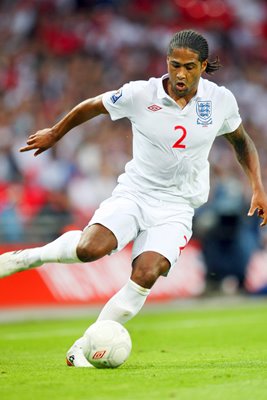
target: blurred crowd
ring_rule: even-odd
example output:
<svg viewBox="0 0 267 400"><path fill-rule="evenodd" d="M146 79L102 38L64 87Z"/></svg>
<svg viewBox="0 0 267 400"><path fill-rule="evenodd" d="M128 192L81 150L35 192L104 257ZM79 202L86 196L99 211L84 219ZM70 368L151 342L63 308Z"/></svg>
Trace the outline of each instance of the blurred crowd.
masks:
<svg viewBox="0 0 267 400"><path fill-rule="evenodd" d="M35 158L32 153L19 153L19 148L25 145L28 136L38 130L52 125L79 102L109 90L116 89L129 80L146 79L152 76L160 76L166 72L166 49L171 36L180 29L191 28L199 31L209 40L211 59L219 55L223 68L210 79L231 89L237 98L244 124L256 143L260 156L264 181L267 188L267 126L266 115L267 93L267 2L263 0L95 0L1 0L0 5L0 194L0 242L41 242L51 240L67 229L84 227L95 209L103 199L109 196L116 183L117 176L122 172L125 164L131 157L131 130L128 120L111 122L108 116L99 117L74 129L72 133L67 135L52 149ZM219 242L229 241L229 231L226 226L231 225L230 237L237 243L235 234L242 233L246 249L254 250L262 242L253 218L248 224L246 214L250 199L250 191L247 179L241 170L225 140L218 138L210 155L212 170L212 189L209 203L197 213L195 221L195 237L201 240L205 239L207 262L210 254L208 234L215 240L215 232L220 232ZM223 230L216 228L225 221L226 225Z"/></svg>

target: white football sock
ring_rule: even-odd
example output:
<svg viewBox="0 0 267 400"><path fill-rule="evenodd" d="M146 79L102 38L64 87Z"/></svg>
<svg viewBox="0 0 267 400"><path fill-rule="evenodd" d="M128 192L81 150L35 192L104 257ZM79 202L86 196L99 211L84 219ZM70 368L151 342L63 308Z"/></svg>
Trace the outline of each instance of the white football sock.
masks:
<svg viewBox="0 0 267 400"><path fill-rule="evenodd" d="M142 287L130 279L127 284L108 301L102 310L97 320L97 321L104 320L113 320L122 324L123 324L135 316L141 309L145 302L147 297L151 290Z"/></svg>
<svg viewBox="0 0 267 400"><path fill-rule="evenodd" d="M70 231L65 233L61 236L52 242L44 246L30 249L23 251L24 255L28 262L29 268L41 265L48 262L71 263L82 262L77 256L76 249L82 233L82 231L76 231Z"/></svg>

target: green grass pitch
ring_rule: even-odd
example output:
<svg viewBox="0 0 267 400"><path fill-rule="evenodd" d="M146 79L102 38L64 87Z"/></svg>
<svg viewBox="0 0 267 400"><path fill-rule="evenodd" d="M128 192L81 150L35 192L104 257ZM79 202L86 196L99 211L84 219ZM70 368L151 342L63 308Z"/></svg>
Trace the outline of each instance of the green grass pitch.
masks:
<svg viewBox="0 0 267 400"><path fill-rule="evenodd" d="M148 311L139 315L126 325L132 337L133 349L130 357L124 365L115 370L103 370L67 367L65 363L65 352L75 339L81 335L93 318L10 323L0 324L0 400L48 399L57 400L111 400L115 399L134 400L144 399L215 400L267 400L267 303L256 303L251 305L221 307L217 309L199 309L179 310L179 306L168 312Z"/></svg>

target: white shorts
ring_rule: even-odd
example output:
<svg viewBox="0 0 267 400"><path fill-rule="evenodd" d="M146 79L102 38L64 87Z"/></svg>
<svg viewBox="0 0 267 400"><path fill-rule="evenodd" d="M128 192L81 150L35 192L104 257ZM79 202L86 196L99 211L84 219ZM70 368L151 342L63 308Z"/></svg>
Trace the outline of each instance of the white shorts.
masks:
<svg viewBox="0 0 267 400"><path fill-rule="evenodd" d="M175 264L182 250L190 240L192 233L192 220L194 213L194 209L188 205L184 204L177 204L155 199L143 194L135 194L127 192L119 193L115 191L112 196L106 200L102 202L90 221L88 226L98 223L106 227L113 232L118 242L118 246L112 253L119 251L130 242L134 241L132 252L132 261L142 253L148 251L153 251L162 255L168 259L172 267Z"/></svg>

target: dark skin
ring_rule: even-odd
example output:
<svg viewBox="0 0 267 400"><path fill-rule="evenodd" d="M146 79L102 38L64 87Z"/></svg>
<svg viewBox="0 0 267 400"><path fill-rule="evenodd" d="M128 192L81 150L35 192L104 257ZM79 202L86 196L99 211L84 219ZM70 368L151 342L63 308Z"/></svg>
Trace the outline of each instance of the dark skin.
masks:
<svg viewBox="0 0 267 400"><path fill-rule="evenodd" d="M165 90L174 101L183 109L189 101L196 95L200 78L207 66L207 61L200 62L198 54L190 49L178 48L173 50L172 54L167 57L167 64L169 79L165 83Z"/></svg>
<svg viewBox="0 0 267 400"><path fill-rule="evenodd" d="M267 198L262 182L261 177L261 173L258 155L256 148L254 143L248 134L245 130L242 124L233 132L224 136L229 142L233 147L237 158L243 169L247 175L249 179L252 189L252 196L250 208L248 212L248 216L252 216L255 212L257 210L258 215L262 220L260 227L266 225L267 221Z"/></svg>
<svg viewBox="0 0 267 400"><path fill-rule="evenodd" d="M182 108L196 95L198 86L199 80L207 65L207 60L200 62L198 53L186 48L173 49L172 54L167 57L167 63L169 78L164 81L164 87L167 94ZM253 142L241 124L235 131L224 136L234 148L238 160L248 177L252 188L252 197L250 209L247 215L252 216L258 209L258 215L262 220L261 227L267 224L267 197L262 184L260 166L257 151ZM50 148L74 127L101 114L108 114L102 102L102 94L79 104L74 108L60 121L54 127L41 130L29 136L26 146L20 149L21 152L35 150L35 157ZM94 261L108 254L117 247L117 240L113 233L101 224L96 224L89 227L83 232L77 248L77 254L80 260L84 262ZM133 261L131 279L136 283L145 288L151 288L159 277L167 272L170 267L170 262L163 256L156 252L149 251L141 254Z"/></svg>

